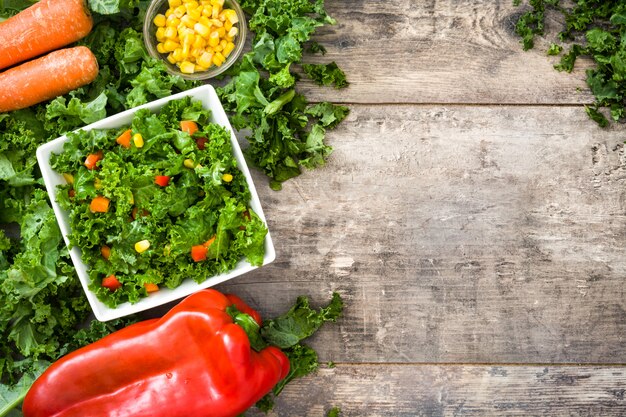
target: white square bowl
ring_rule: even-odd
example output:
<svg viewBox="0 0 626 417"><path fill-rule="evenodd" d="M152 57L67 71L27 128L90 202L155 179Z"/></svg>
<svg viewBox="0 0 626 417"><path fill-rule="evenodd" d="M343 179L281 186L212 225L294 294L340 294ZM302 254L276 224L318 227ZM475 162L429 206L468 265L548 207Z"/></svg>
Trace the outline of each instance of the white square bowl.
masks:
<svg viewBox="0 0 626 417"><path fill-rule="evenodd" d="M199 284L188 278L181 285L174 289L163 288L134 304L128 302L118 305L114 310L98 300L95 294L89 290L88 266L82 262L80 249L74 246L70 251L70 256L87 297L96 318L101 321L107 321L156 307L184 297L202 289L210 287L246 273L257 268L242 260L229 272L210 277ZM245 176L251 195L250 207L254 210L267 226L266 220L248 168L232 128L216 93L213 87L208 84L187 91L154 101L138 107L122 112L84 127L80 130L105 129L117 128L130 124L136 111L143 108L156 112L168 102L188 96L202 102L204 108L211 111L211 122L216 123L228 129L231 133L231 143L238 167ZM70 231L68 214L58 204L56 198L57 186L67 184L62 175L54 171L50 166L49 160L52 153L62 153L64 143L68 140L66 135L40 146L37 150L36 155L49 197L65 242L69 246L68 235ZM263 266L275 260L275 251L269 230L265 238L265 251Z"/></svg>

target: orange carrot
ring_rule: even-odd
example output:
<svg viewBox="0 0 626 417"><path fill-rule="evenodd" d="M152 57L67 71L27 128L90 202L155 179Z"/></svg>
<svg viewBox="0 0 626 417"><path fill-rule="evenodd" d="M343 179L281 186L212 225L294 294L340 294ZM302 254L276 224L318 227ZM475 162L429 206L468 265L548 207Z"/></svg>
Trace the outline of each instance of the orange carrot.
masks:
<svg viewBox="0 0 626 417"><path fill-rule="evenodd" d="M180 124L182 132L186 132L192 135L198 130L198 128L197 124L193 121L181 121Z"/></svg>
<svg viewBox="0 0 626 417"><path fill-rule="evenodd" d="M130 148L131 135L132 133L130 129L124 131L116 140L117 143L125 148Z"/></svg>
<svg viewBox="0 0 626 417"><path fill-rule="evenodd" d="M203 246L207 247L207 248L215 241L216 237L217 236L214 236L212 237L203 244Z"/></svg>
<svg viewBox="0 0 626 417"><path fill-rule="evenodd" d="M143 285L145 286L144 287L148 293L155 292L159 290L159 288L157 284L151 283L147 283Z"/></svg>
<svg viewBox="0 0 626 417"><path fill-rule="evenodd" d="M86 158L84 164L87 169L92 170L96 168L97 166L97 162L101 160L104 156L102 151L99 151L93 154L89 154ZM98 187L96 186L96 188L100 188Z"/></svg>
<svg viewBox="0 0 626 417"><path fill-rule="evenodd" d="M0 69L6 68L48 52L55 50L70 44L88 35L93 27L93 22L84 0L41 0L18 14L0 23ZM35 78L36 83L48 78Z"/></svg>
<svg viewBox="0 0 626 417"><path fill-rule="evenodd" d="M83 46L53 51L52 53L10 69L0 74L0 113L21 109L65 94L70 91L94 81L98 74L98 64L96 58L90 50Z"/></svg>
<svg viewBox="0 0 626 417"><path fill-rule="evenodd" d="M108 260L111 254L111 248L106 245L103 245L101 248L101 254L103 257L104 258Z"/></svg>
<svg viewBox="0 0 626 417"><path fill-rule="evenodd" d="M101 196L97 196L92 200L90 204L90 208L91 212L96 213L105 213L108 211L109 207L110 201L108 198Z"/></svg>

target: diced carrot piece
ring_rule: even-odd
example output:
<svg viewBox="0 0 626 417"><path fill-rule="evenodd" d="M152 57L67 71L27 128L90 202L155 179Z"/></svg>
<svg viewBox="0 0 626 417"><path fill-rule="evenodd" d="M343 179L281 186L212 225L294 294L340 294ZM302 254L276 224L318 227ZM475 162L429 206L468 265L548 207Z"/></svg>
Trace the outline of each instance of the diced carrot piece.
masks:
<svg viewBox="0 0 626 417"><path fill-rule="evenodd" d="M131 140L132 132L129 128L128 130L124 131L116 140L117 143L125 148L130 148L131 144Z"/></svg>
<svg viewBox="0 0 626 417"><path fill-rule="evenodd" d="M97 196L91 201L90 206L90 210L94 213L105 213L107 212L109 208L110 200L107 198L103 196Z"/></svg>
<svg viewBox="0 0 626 417"><path fill-rule="evenodd" d="M160 186L163 187L167 186L169 183L170 177L168 176L156 176L155 179L155 183Z"/></svg>
<svg viewBox="0 0 626 417"><path fill-rule="evenodd" d="M104 258L108 260L111 254L111 248L106 245L103 245L101 248L101 254L103 257Z"/></svg>
<svg viewBox="0 0 626 417"><path fill-rule="evenodd" d="M188 133L192 136L197 130L198 132L198 127L196 123L193 121L181 121L180 124L181 130Z"/></svg>
<svg viewBox="0 0 626 417"><path fill-rule="evenodd" d="M158 285L153 283L147 283L143 285L145 286L144 287L148 293L150 293L158 291L159 289Z"/></svg>
<svg viewBox="0 0 626 417"><path fill-rule="evenodd" d="M122 287L122 285L119 281L115 275L109 275L103 279L101 283L102 287L108 288L110 291L114 291Z"/></svg>
<svg viewBox="0 0 626 417"><path fill-rule="evenodd" d="M197 246L192 246L191 251L191 255L192 259L196 262L199 262L205 260L207 256L208 250L207 246L201 245L195 245Z"/></svg>
<svg viewBox="0 0 626 417"><path fill-rule="evenodd" d="M203 246L207 247L208 248L215 240L216 236L214 236L212 237L203 244Z"/></svg>
<svg viewBox="0 0 626 417"><path fill-rule="evenodd" d="M91 170L96 168L96 166L97 162L101 160L103 157L103 152L101 151L96 152L98 153L93 154L89 154L86 158L84 164L86 168Z"/></svg>

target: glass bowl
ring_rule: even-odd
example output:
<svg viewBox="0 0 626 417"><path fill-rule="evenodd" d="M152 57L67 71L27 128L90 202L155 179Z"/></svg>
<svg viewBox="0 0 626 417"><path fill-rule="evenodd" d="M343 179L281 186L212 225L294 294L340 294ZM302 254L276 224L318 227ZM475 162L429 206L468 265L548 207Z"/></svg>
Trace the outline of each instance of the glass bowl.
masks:
<svg viewBox="0 0 626 417"><path fill-rule="evenodd" d="M238 28L239 32L234 39L235 48L220 67L213 65L207 70L197 72L190 74L181 72L179 68L167 60L167 54L162 54L157 51L157 44L156 33L157 27L153 21L157 14L164 14L169 7L169 0L153 0L148 7L143 27L144 42L149 53L152 57L163 61L168 72L173 75L177 75L188 80L204 80L209 79L221 74L234 64L242 54L247 34L247 30L245 14L238 3L234 0L225 0L223 8L235 10L239 21L233 26Z"/></svg>

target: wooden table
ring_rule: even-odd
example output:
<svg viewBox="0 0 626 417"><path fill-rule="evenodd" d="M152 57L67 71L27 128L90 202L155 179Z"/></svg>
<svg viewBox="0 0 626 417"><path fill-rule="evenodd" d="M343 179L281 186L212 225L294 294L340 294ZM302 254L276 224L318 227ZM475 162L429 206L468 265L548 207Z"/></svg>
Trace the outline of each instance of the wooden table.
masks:
<svg viewBox="0 0 626 417"><path fill-rule="evenodd" d="M352 113L328 138L335 151L326 166L286 183L282 192L271 191L260 173L255 178L278 253L275 263L218 288L237 292L267 316L285 311L299 294L308 294L318 306L337 290L346 300L345 315L336 325L328 325L310 340L323 365L318 373L287 386L270 416L323 416L332 406L340 406L344 416L626 416L626 349L623 342L626 331L626 157L622 126L601 129L586 116L583 105L593 101L584 81L587 62L580 62L573 74L559 73L551 67L559 58L545 56L548 41L538 40L536 49L524 53L513 28L524 7L514 7L511 0L386 0L327 0L328 10L340 23L319 31L316 39L328 48L327 56L306 58L311 62L337 62L347 73L351 86L346 90L322 89L304 81L302 91L313 101L327 100L348 105ZM559 26L555 15L547 30L553 34Z"/></svg>

